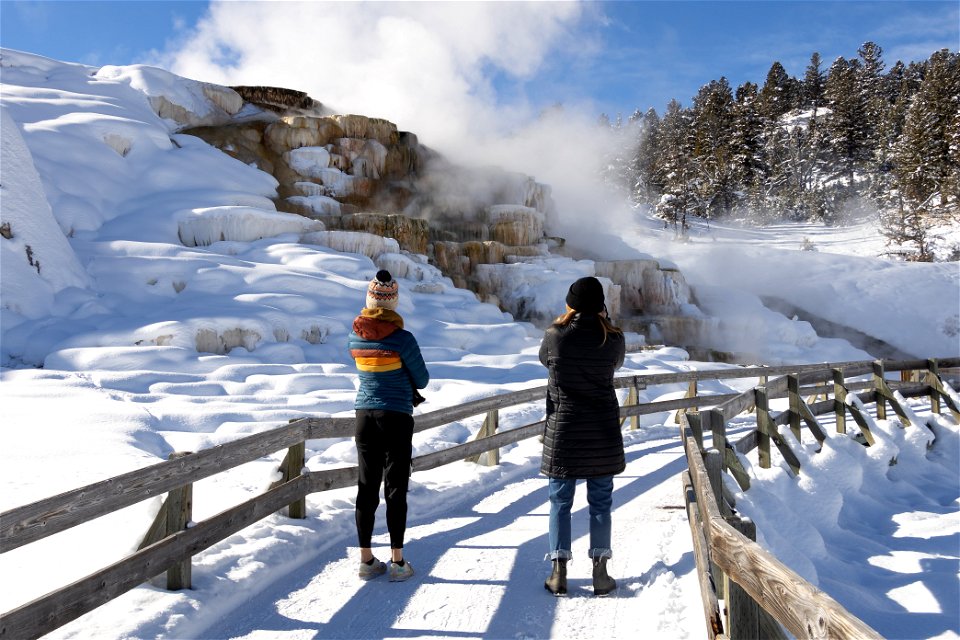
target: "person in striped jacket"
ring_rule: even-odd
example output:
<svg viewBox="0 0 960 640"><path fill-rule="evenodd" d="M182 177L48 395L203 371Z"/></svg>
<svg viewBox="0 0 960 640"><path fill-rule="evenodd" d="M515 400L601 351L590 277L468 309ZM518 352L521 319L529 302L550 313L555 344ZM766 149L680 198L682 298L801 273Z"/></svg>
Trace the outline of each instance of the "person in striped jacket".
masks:
<svg viewBox="0 0 960 640"><path fill-rule="evenodd" d="M399 301L399 285L387 270L379 270L368 286L365 307L355 319L348 340L348 347L358 369L359 385L355 403L356 425L355 440L358 454L359 476L356 504L356 521L360 550L359 578L368 580L388 572L391 581L401 581L413 576L413 568L403 555L407 510L406 496L411 469L414 397L420 398L416 390L424 388L429 381L429 374L414 335L403 328L403 319L396 311ZM382 480L384 484L387 524L391 548L389 567L372 554L371 542Z"/></svg>

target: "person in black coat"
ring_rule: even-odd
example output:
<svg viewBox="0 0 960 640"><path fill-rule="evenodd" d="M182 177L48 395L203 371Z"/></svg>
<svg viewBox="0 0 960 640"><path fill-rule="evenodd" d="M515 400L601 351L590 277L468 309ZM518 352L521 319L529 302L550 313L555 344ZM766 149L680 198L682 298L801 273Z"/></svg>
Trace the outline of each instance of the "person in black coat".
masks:
<svg viewBox="0 0 960 640"><path fill-rule="evenodd" d="M590 557L593 563L593 585L595 595L606 595L616 588L616 582L607 574L606 563L611 556L611 515L613 476L625 470L625 459L619 416L619 404L613 384L614 372L624 363L625 343L622 331L611 323L607 316L602 285L595 277L584 277L572 284L566 297L567 311L545 331L539 354L540 361L549 371L541 472L549 478L550 517L549 524L550 557L553 569L544 587L556 596L567 592L566 563L571 556L571 511L577 479L586 479L590 518Z"/></svg>

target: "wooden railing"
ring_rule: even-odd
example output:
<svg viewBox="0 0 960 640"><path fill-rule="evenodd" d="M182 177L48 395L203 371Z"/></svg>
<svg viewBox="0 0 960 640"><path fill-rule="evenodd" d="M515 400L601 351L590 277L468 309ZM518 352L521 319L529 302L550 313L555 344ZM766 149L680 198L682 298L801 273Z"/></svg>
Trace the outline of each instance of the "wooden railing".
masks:
<svg viewBox="0 0 960 640"><path fill-rule="evenodd" d="M358 477L357 466L309 472L303 469L306 440L351 437L355 431L353 418L303 418L277 428L194 453L178 453L172 459L0 513L0 553L4 553L153 497L168 495L139 550L108 567L0 615L0 638L38 638L166 571L168 589L190 587L190 557L252 524L284 509L289 517L306 518L305 499L308 494L355 485ZM848 376L873 370L874 362L847 362L828 365L807 365L784 367L750 367L626 376L615 379L615 387L629 389L627 406L621 407L621 420L664 411L680 411L723 403L724 412L743 409L757 400L743 400L745 394L695 395L697 380L760 378L786 373L818 372L826 366L841 370ZM459 460L478 458L495 465L499 448L543 433L543 421L497 432L499 410L545 399L546 386L538 387L490 397L416 416L415 433L478 415L488 416L474 441L413 458L413 472L428 470ZM287 454L280 466L282 478L265 492L188 528L192 498L190 488L194 482L286 449ZM651 385L686 383L694 393L675 400L636 404L637 391ZM940 379L935 377L916 387L930 394ZM960 359L940 360L941 366L960 367ZM768 398L785 392L777 385L770 385ZM894 363L909 368L922 368L915 363ZM756 438L762 451L763 438Z"/></svg>
<svg viewBox="0 0 960 640"><path fill-rule="evenodd" d="M876 403L877 419L885 419L888 404L906 428L911 428L910 415L897 399L929 395L932 409L938 414L944 404L960 421L960 407L938 376L938 366L957 367L959 358L938 361L869 362L807 367L743 392L706 411L681 415L680 428L688 463L683 482L706 623L710 637L743 640L786 638L785 629L798 638L833 638L855 640L883 637L831 598L796 574L756 543L756 525L736 513L734 503L720 477L726 470L744 491L749 488L749 476L738 458L756 449L760 468L772 466L772 443L793 475L801 473L801 462L779 431L777 426L788 425L797 443L801 442L803 425L820 445L829 437L815 416L834 412L837 433L845 434L847 412L859 426L858 440L868 447L875 442L865 404ZM732 444L727 440L726 423L748 409L756 410L757 427ZM768 399L787 395L790 408L776 415L770 413ZM808 404L803 395L818 397L833 392L834 398ZM886 380L887 371L901 371L900 382ZM846 379L870 374L871 380L848 383ZM704 435L712 435L711 448L705 448ZM719 600L723 599L726 616L721 615ZM860 388L869 389L860 393L850 391Z"/></svg>

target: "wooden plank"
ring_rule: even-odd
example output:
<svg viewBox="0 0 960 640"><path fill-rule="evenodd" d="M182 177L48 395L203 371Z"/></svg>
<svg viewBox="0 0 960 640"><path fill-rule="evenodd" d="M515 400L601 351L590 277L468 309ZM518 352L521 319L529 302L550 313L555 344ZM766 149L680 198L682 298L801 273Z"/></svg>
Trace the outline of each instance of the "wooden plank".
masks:
<svg viewBox="0 0 960 640"><path fill-rule="evenodd" d="M717 505L709 503L706 488L709 484L703 462L693 452L696 448L691 437L685 446L689 468L700 514L707 528L707 539L715 562L739 585L793 635L805 638L833 638L855 640L882 640L880 634L850 613L828 595L815 587L777 560L773 555L732 528L721 516Z"/></svg>
<svg viewBox="0 0 960 640"><path fill-rule="evenodd" d="M489 450L502 447L524 439L541 435L545 427L545 420L522 427L500 432L487 438L466 443L414 458L413 463L413 471L423 471L468 458L470 456Z"/></svg>
<svg viewBox="0 0 960 640"><path fill-rule="evenodd" d="M743 435L739 440L734 443L734 449L742 455L746 455L758 447L758 432L754 429Z"/></svg>
<svg viewBox="0 0 960 640"><path fill-rule="evenodd" d="M688 382L688 389L684 397L688 399L691 398L695 398L698 396L697 389L697 379L693 379ZM674 423L679 423L680 419L679 412L674 417Z"/></svg>
<svg viewBox="0 0 960 640"><path fill-rule="evenodd" d="M309 488L307 494L320 492L353 486L357 485L359 478L359 468L355 466L347 467L311 472L302 476L308 478L309 484Z"/></svg>
<svg viewBox="0 0 960 640"><path fill-rule="evenodd" d="M859 426L867 444L871 446L875 443L875 438L873 437L871 429L866 419L858 407L852 403L848 403L847 408L854 420ZM874 396L874 392L869 392L869 396Z"/></svg>
<svg viewBox="0 0 960 640"><path fill-rule="evenodd" d="M171 491L167 503L167 510L166 535L171 536L187 529L187 525L192 516L192 483ZM167 590L189 589L192 585L192 575L191 556L180 559L167 569Z"/></svg>
<svg viewBox="0 0 960 640"><path fill-rule="evenodd" d="M481 399L453 407L446 408L433 412L415 416L415 432L419 432L493 410L501 410L505 408L525 403L545 400L546 394L546 386L542 386L515 392L503 394Z"/></svg>
<svg viewBox="0 0 960 640"><path fill-rule="evenodd" d="M707 470L710 483L714 498L719 506L721 514L725 516L731 513L727 508L727 506L722 498L722 458L721 454L718 450L711 448L704 452L703 457L704 465Z"/></svg>
<svg viewBox="0 0 960 640"><path fill-rule="evenodd" d="M870 372L872 360L826 363L787 365L770 367L762 366L650 374L623 376L614 379L615 388L625 388L638 382L651 386L662 384L684 383L693 380L716 380L754 378L760 376L777 376L791 374L801 374L801 381L811 380L808 375L821 375L823 380L830 380L830 368L841 368L850 372L851 376ZM886 369L892 371L913 368L926 368L926 360L906 360L904 361L885 361ZM960 367L960 357L939 359L940 367Z"/></svg>
<svg viewBox="0 0 960 640"><path fill-rule="evenodd" d="M802 419L807 425L811 432L814 436L818 443L822 444L827 439L827 434L817 420L807 403L801 398L799 404L800 411Z"/></svg>
<svg viewBox="0 0 960 640"><path fill-rule="evenodd" d="M167 510L167 504L165 499L159 509L138 548L138 550L142 549L154 543L163 538L166 534Z"/></svg>
<svg viewBox="0 0 960 640"><path fill-rule="evenodd" d="M295 421L302 424L306 427L306 434L304 440L334 438L341 438L354 437L356 430L356 418L326 418L303 418Z"/></svg>
<svg viewBox="0 0 960 640"><path fill-rule="evenodd" d="M761 636L759 628L759 605L740 585L724 576L727 583L727 598L726 602L727 616L727 627L730 637L740 640L759 640ZM742 535L752 541L756 540L756 526L751 520L727 519L727 523Z"/></svg>
<svg viewBox="0 0 960 640"><path fill-rule="evenodd" d="M710 485L710 490L712 498L719 507L721 514L725 513L724 507L725 505L722 499L722 462L720 452L715 449L710 449L702 455L704 465ZM719 598L726 598L725 594L726 584L722 570L711 562L710 567L710 574L713 578L714 584L717 589L717 594Z"/></svg>
<svg viewBox="0 0 960 640"><path fill-rule="evenodd" d="M726 449L726 424L722 412L718 409L712 409L701 413L701 424L705 432L709 430L712 435L713 446L716 450L721 452ZM723 467L723 461L721 458L721 467Z"/></svg>
<svg viewBox="0 0 960 640"><path fill-rule="evenodd" d="M695 501L695 494L689 472L685 470L682 474L683 487L686 501L687 514L693 540L694 556L701 596L702 605L709 638L716 638L723 633L723 628L717 595L708 572L709 563L707 543Z"/></svg>
<svg viewBox="0 0 960 640"><path fill-rule="evenodd" d="M955 418L960 420L960 409L946 389L944 384L937 371L928 371L925 377L925 383L930 387L931 405L933 412L940 413L940 408L941 400L946 404ZM933 367L937 368L935 362Z"/></svg>
<svg viewBox="0 0 960 640"><path fill-rule="evenodd" d="M759 637L765 640L788 640L788 637L781 626L773 616L761 607L758 609Z"/></svg>
<svg viewBox="0 0 960 640"><path fill-rule="evenodd" d="M305 465L305 442L299 442L289 448L285 460L286 464L283 471L284 481L287 482L301 475L303 469ZM306 497L304 496L287 506L287 516L294 519L304 519L307 517L306 510Z"/></svg>
<svg viewBox="0 0 960 640"><path fill-rule="evenodd" d="M755 395L755 403L757 411L757 441L759 461L760 468L769 469L771 466L770 439L771 432L775 430L770 421L767 395L765 387L757 387L753 390Z"/></svg>
<svg viewBox="0 0 960 640"><path fill-rule="evenodd" d="M798 375L791 375L787 376L789 404L789 425L791 430L798 442L801 442L801 416L800 403L802 399L800 395L800 383Z"/></svg>
<svg viewBox="0 0 960 640"><path fill-rule="evenodd" d="M737 457L733 448L727 447L725 451L724 461L727 469L733 476L742 490L747 491L750 486L750 478L748 474Z"/></svg>
<svg viewBox="0 0 960 640"><path fill-rule="evenodd" d="M628 394L624 404L621 407L620 425L623 426L628 416L622 411L623 408L638 405L638 394L635 386L630 386L628 389ZM637 428L637 418L632 420L631 429L634 430Z"/></svg>
<svg viewBox="0 0 960 640"><path fill-rule="evenodd" d="M623 406L620 410L621 419L628 416L647 415L667 411L713 406L717 405L737 397L739 393L703 395L692 398L683 398L639 404L634 406Z"/></svg>
<svg viewBox="0 0 960 640"><path fill-rule="evenodd" d="M694 439L697 443L699 449L702 451L704 447L703 436L703 428L702 423L703 419L702 414L685 414L686 419L692 433ZM684 416L681 416L681 424L684 417Z"/></svg>
<svg viewBox="0 0 960 640"><path fill-rule="evenodd" d="M71 621L128 591L186 557L205 549L250 525L274 513L307 491L309 487L309 475L304 475L291 482L262 494L137 552L126 558L84 578L5 613L0 618L0 638L30 639L39 637Z"/></svg>
<svg viewBox="0 0 960 640"><path fill-rule="evenodd" d="M497 433L499 418L498 412L495 410L487 413L484 422L473 440L481 440ZM495 448L466 458L466 460L485 466L495 466L499 464L499 449Z"/></svg>
<svg viewBox="0 0 960 640"><path fill-rule="evenodd" d="M878 406L885 401L901 419L901 423L905 426L910 426L911 424L909 417L894 395L894 394L887 382L882 379L878 383L876 390Z"/></svg>
<svg viewBox="0 0 960 640"><path fill-rule="evenodd" d="M754 389L750 389L740 394L734 398L722 404L717 407L721 412L725 421L729 421L742 413L749 407L753 406L755 403Z"/></svg>
<svg viewBox="0 0 960 640"><path fill-rule="evenodd" d="M845 419L847 408L847 404L846 399L847 391L844 384L845 380L842 369L835 368L831 371L834 383L834 399L835 421L837 433L846 433L846 424Z"/></svg>
<svg viewBox="0 0 960 640"><path fill-rule="evenodd" d="M939 366L936 359L928 359L926 365L927 373L924 380L930 385L930 399L931 409L933 413L940 414L940 394L936 392L935 381L939 379Z"/></svg>
<svg viewBox="0 0 960 640"><path fill-rule="evenodd" d="M882 420L886 420L886 403L884 397L879 392L880 387L882 386L885 374L883 362L878 360L872 363L872 370L873 374L872 379L874 388L877 392L876 397L876 409L877 419Z"/></svg>
<svg viewBox="0 0 960 640"><path fill-rule="evenodd" d="M269 431L249 436L176 459L163 462L0 513L0 554L149 498L163 494L173 489L257 459L304 439L305 425L299 421Z"/></svg>

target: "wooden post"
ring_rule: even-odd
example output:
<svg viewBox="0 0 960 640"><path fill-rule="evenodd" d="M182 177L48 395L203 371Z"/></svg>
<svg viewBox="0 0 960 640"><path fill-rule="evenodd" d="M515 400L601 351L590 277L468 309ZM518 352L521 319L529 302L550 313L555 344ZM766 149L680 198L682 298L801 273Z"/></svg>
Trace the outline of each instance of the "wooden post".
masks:
<svg viewBox="0 0 960 640"><path fill-rule="evenodd" d="M929 394L932 412L939 414L941 410L940 403L940 396L931 380L929 379L931 376L935 378L939 377L939 373L937 360L933 359L927 359L927 368L928 372L927 377L927 383L930 387Z"/></svg>
<svg viewBox="0 0 960 640"><path fill-rule="evenodd" d="M722 477L721 463L722 457L720 452L715 449L710 449L705 452L703 456L704 463L714 499L722 514L725 511L729 512L729 509L724 509L725 502L722 496ZM710 566L710 572L717 590L717 597L724 600L725 578L723 571L711 559Z"/></svg>
<svg viewBox="0 0 960 640"><path fill-rule="evenodd" d="M701 425L704 431L709 429L712 434L713 440L713 446L720 455L721 465L721 469L726 469L725 457L724 453L726 449L726 427L722 412L717 409L712 409L701 413Z"/></svg>
<svg viewBox="0 0 960 640"><path fill-rule="evenodd" d="M846 433L845 419L847 407L846 402L846 389L844 383L844 376L842 370L836 368L831 370L834 383L834 407L836 418L836 432L842 434Z"/></svg>
<svg viewBox="0 0 960 640"><path fill-rule="evenodd" d="M170 536L186 529L188 524L192 519L192 482L169 492L166 504L166 536ZM167 570L167 590L189 589L192 585L192 571L191 558L187 557ZM176 452L169 455L170 460L186 456L191 452Z"/></svg>
<svg viewBox="0 0 960 640"><path fill-rule="evenodd" d="M726 627L730 640L759 640L760 636L759 619L760 606L744 591L741 586L725 577L727 583L726 590L726 600L727 622ZM730 525L752 541L756 541L756 526L754 522L748 519L733 518L728 520ZM758 402L758 412L760 407Z"/></svg>
<svg viewBox="0 0 960 640"><path fill-rule="evenodd" d="M691 379L688 384L688 389L684 397L685 398L693 398L697 396L697 379ZM678 424L680 423L680 415L684 410L677 410L674 417L674 422Z"/></svg>
<svg viewBox="0 0 960 640"><path fill-rule="evenodd" d="M757 435L759 464L761 468L767 469L771 467L770 434L773 428L772 422L769 415L769 407L766 387L761 386L755 387L755 403L757 414Z"/></svg>
<svg viewBox="0 0 960 640"><path fill-rule="evenodd" d="M799 376L795 374L790 374L787 378L789 405L789 420L790 428L798 442L801 442L801 402Z"/></svg>
<svg viewBox="0 0 960 640"><path fill-rule="evenodd" d="M872 363L874 391L876 402L876 407L877 419L882 420L886 420L886 400L881 392L884 382L884 366L882 360L877 360Z"/></svg>
<svg viewBox="0 0 960 640"><path fill-rule="evenodd" d="M292 480L300 475L305 464L305 442L301 442L290 447L286 459L286 466L283 472L285 482ZM306 519L306 499L305 496L288 505L287 512L288 517L298 519Z"/></svg>
<svg viewBox="0 0 960 640"><path fill-rule="evenodd" d="M704 451L703 432L702 418L703 414L695 413L688 413L686 415L694 438L700 451Z"/></svg>
<svg viewBox="0 0 960 640"><path fill-rule="evenodd" d="M492 436L497 433L498 425L498 412L495 408L494 410L488 411L483 424L477 434L474 440L480 440L484 438ZM479 464L486 466L497 466L499 463L499 448L495 448L488 451L467 458L467 460Z"/></svg>
<svg viewBox="0 0 960 640"><path fill-rule="evenodd" d="M186 529L188 524L192 519L192 482L181 487L171 490L162 504L146 535L138 547L139 551L163 539ZM192 579L191 559L187 557L167 570L166 583L168 590L177 590L191 587ZM191 452L173 452L168 457L169 461L190 455Z"/></svg>
<svg viewBox="0 0 960 640"><path fill-rule="evenodd" d="M279 466L281 478L270 485L271 490L301 475L305 464L305 442L302 442L289 447L287 453ZM306 519L306 500L304 496L287 506L287 516L291 518L302 519Z"/></svg>
<svg viewBox="0 0 960 640"><path fill-rule="evenodd" d="M704 525L696 499L696 492L693 486L690 471L686 470L681 474L686 502L687 517L691 530L696 571L700 587L702 604L708 631L708 638L712 639L721 637L723 633L723 624L717 596L717 586L708 573L709 546L705 536Z"/></svg>
<svg viewBox="0 0 960 640"><path fill-rule="evenodd" d="M631 385L628 390L628 395L624 406L636 406L638 403L638 392L635 385ZM629 417L630 423L630 430L637 430L639 427L639 415L634 415ZM621 426L622 424L627 418L621 421Z"/></svg>

